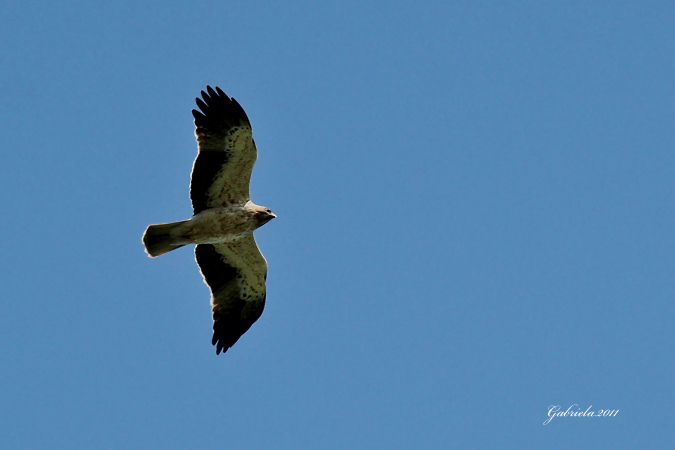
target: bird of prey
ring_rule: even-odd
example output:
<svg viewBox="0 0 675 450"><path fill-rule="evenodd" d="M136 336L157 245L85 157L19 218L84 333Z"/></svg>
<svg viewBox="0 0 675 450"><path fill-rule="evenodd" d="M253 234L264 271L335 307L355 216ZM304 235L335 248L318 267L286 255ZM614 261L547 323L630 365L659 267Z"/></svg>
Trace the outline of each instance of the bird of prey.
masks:
<svg viewBox="0 0 675 450"><path fill-rule="evenodd" d="M201 90L202 98L195 98L200 111L192 110L199 153L194 161L191 178L190 193L194 214L189 220L171 223L150 225L143 234L143 242L149 257L156 257L188 244L197 244L195 248L196 261L211 292L212 313L214 322L212 343L216 348L216 353L227 352L262 314L266 297L267 264L254 239L253 231L277 216L268 208L254 204L250 199L249 188L251 174L257 155L250 122L244 110L234 98L229 98L220 88L207 86L206 92Z"/></svg>

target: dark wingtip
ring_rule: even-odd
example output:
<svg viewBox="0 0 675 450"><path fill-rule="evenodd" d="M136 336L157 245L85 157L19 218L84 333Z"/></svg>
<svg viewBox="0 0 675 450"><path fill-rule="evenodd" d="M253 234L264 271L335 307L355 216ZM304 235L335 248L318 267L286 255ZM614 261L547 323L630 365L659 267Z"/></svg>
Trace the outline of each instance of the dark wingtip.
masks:
<svg viewBox="0 0 675 450"><path fill-rule="evenodd" d="M199 122L199 126L210 128L213 130L221 130L228 127L237 126L243 121L250 126L250 122L244 110L238 102L225 94L223 90L216 86L215 89L208 84L205 90L200 91L202 96L195 98L196 105L201 109L201 113L198 117L193 110L193 115Z"/></svg>
<svg viewBox="0 0 675 450"><path fill-rule="evenodd" d="M229 348L227 348L220 342L214 342L214 344L212 344L216 346L216 354L218 355L222 353L225 354Z"/></svg>
<svg viewBox="0 0 675 450"><path fill-rule="evenodd" d="M216 353L218 356L221 352L225 353L228 349L224 349L223 343L220 341L215 332L212 338L212 345L217 347L216 348Z"/></svg>

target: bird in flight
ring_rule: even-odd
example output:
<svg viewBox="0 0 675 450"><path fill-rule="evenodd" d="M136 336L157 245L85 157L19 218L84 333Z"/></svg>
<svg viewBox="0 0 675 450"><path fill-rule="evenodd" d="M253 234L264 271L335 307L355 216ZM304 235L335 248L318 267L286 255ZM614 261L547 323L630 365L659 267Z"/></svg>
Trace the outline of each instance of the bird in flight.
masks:
<svg viewBox="0 0 675 450"><path fill-rule="evenodd" d="M198 154L194 162L191 176L190 193L194 214L192 218L179 222L149 225L142 238L148 256L156 257L189 244L196 244L195 250L196 260L205 282L210 288L213 319L213 343L217 354L227 352L262 314L266 297L267 263L254 240L253 231L277 216L268 208L254 204L250 199L249 188L251 174L257 155L250 122L244 110L234 98L229 98L220 88L207 86L206 92L201 90L202 98L195 98L200 111L192 109L198 144Z"/></svg>

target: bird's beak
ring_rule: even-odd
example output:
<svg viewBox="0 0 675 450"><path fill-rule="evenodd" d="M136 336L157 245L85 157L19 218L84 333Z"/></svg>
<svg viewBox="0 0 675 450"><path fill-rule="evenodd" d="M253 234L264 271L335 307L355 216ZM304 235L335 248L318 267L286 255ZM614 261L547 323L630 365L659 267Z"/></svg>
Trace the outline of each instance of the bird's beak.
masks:
<svg viewBox="0 0 675 450"><path fill-rule="evenodd" d="M266 213L265 217L264 215L263 223L266 223L277 217L275 213L269 212L271 213Z"/></svg>

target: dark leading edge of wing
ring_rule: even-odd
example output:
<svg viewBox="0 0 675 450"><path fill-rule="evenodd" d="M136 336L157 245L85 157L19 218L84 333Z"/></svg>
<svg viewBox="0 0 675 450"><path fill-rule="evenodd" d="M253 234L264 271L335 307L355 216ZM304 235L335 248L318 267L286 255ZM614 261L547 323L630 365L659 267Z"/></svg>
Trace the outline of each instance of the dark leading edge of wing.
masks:
<svg viewBox="0 0 675 450"><path fill-rule="evenodd" d="M239 338L243 335L262 314L265 301L265 295L260 299L253 299L246 301L242 299L238 281L243 278L240 270L226 263L212 244L201 244L196 246L195 252L197 262L214 298L213 317L214 322L212 344L216 346L216 353L225 352L236 343Z"/></svg>
<svg viewBox="0 0 675 450"><path fill-rule="evenodd" d="M235 99L229 97L217 86L215 90L207 85L207 92L201 91L202 99L196 98L197 105L201 111L193 109L192 113L195 119L196 133L199 143L199 153L193 167L190 191L194 212L196 214L207 208L207 192L216 176L228 161L230 155L225 150L224 142L230 128L246 125L250 127L250 122L244 110Z"/></svg>

